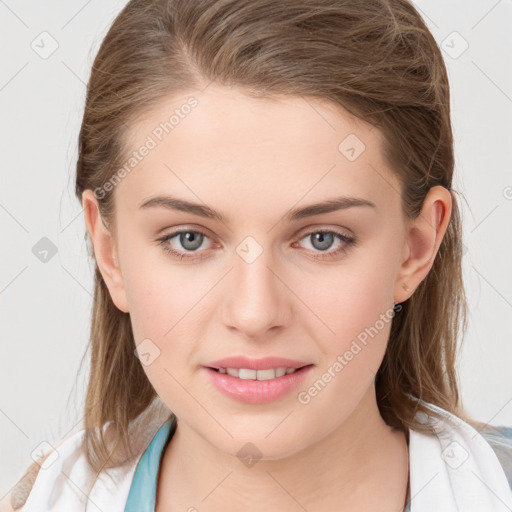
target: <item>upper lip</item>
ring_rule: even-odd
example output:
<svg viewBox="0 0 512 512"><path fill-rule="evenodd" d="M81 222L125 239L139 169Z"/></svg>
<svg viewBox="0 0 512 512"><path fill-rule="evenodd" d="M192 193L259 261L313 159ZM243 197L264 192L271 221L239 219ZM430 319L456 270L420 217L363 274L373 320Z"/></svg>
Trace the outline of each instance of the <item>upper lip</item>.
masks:
<svg viewBox="0 0 512 512"><path fill-rule="evenodd" d="M241 369L239 368L261 370L281 367L290 368L300 368L311 364L313 363L302 362L286 358L276 357L268 357L257 359L253 359L243 356L233 356L214 361L205 366L218 369L221 368L234 368Z"/></svg>

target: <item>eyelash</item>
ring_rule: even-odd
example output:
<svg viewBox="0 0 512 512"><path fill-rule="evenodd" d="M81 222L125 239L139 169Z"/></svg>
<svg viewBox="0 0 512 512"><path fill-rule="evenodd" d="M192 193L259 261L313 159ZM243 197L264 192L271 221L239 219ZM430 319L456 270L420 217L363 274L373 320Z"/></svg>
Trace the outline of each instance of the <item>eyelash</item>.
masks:
<svg viewBox="0 0 512 512"><path fill-rule="evenodd" d="M321 229L317 230L311 231L298 238L298 242L307 237L317 233L331 234L335 235L338 239L344 243L337 249L331 252L327 252L323 253L320 251L321 256L315 256L315 258L323 260L334 258L347 251L349 247L357 243L356 239L333 230ZM202 259L206 256L201 255L201 256L188 255L185 253L173 249L168 243L169 240L182 233L190 233L199 234L209 238L207 234L199 230L184 229L176 231L156 240L166 252L179 259ZM204 253L205 251L200 251Z"/></svg>

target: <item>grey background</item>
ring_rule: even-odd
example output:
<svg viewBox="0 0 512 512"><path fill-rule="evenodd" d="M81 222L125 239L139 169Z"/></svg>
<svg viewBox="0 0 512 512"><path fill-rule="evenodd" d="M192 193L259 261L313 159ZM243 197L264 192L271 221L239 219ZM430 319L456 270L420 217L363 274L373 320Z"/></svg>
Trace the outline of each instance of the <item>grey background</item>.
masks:
<svg viewBox="0 0 512 512"><path fill-rule="evenodd" d="M0 385L0 500L7 494L32 460L31 453L43 441L53 443L80 428L87 363L79 374L79 363L87 343L92 295L92 267L87 258L83 214L72 189L78 136L88 74L101 40L126 1L0 1L0 63L1 153L0 224L2 232L0 279L1 330ZM465 226L465 275L469 298L470 316L460 360L460 380L464 405L473 416L488 423L512 425L512 244L511 240L512 198L512 66L510 60L512 37L512 2L508 0L449 1L419 0L415 2L443 51L451 83L456 159L456 189L463 193L469 204L461 203ZM43 263L33 251L45 236L54 244L56 253ZM53 54L42 59L41 52L52 50L51 44L59 44Z"/></svg>

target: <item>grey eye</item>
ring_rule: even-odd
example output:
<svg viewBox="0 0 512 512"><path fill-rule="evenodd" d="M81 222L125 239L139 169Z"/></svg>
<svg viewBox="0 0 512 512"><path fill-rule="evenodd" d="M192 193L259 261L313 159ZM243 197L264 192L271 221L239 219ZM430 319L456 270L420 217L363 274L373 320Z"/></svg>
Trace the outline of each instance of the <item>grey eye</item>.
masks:
<svg viewBox="0 0 512 512"><path fill-rule="evenodd" d="M179 241L183 248L187 250L193 251L199 248L204 240L204 236L200 233L192 231L187 231L176 234L178 235L175 236L179 236Z"/></svg>
<svg viewBox="0 0 512 512"><path fill-rule="evenodd" d="M319 232L308 235L310 236L312 241L312 245L317 249L322 251L328 249L333 245L334 237L332 233Z"/></svg>

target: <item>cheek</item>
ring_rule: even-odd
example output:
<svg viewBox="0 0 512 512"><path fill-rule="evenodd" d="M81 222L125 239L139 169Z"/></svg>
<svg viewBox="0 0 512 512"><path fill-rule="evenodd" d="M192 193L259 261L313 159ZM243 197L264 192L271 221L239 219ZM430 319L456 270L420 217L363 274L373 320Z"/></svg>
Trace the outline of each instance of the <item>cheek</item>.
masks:
<svg viewBox="0 0 512 512"><path fill-rule="evenodd" d="M315 339L325 359L324 364L330 364L347 351L357 352L357 357L347 353L347 357L359 361L351 367L364 367L366 371L370 368L376 372L385 352L393 315L393 294L397 260L394 248L381 247L377 250L375 246L360 250L337 267L330 267L315 279L315 286L302 286L302 295L304 302L315 315L306 315L309 335L311 339Z"/></svg>
<svg viewBox="0 0 512 512"><path fill-rule="evenodd" d="M181 413L194 406L180 384L188 381L192 370L188 365L195 360L196 339L201 339L200 326L203 322L197 320L201 310L200 298L207 293L204 280L199 280L198 273L184 272L171 264L160 265L145 265L133 267L135 271L127 276L126 285L132 328L137 349L144 371L156 392L173 411Z"/></svg>
<svg viewBox="0 0 512 512"><path fill-rule="evenodd" d="M123 277L129 307L131 323L136 346L140 346L152 354L157 354L152 363L144 368L154 386L158 387L157 381L169 381L169 371L181 381L191 371L187 365L196 363L197 340L201 340L208 322L206 306L209 302L209 293L219 279L217 275L210 275L207 270L201 272L193 265L179 265L171 261L162 249L152 247L142 251L131 251L127 248Z"/></svg>
<svg viewBox="0 0 512 512"><path fill-rule="evenodd" d="M150 338L163 350L168 350L171 343L174 349L176 344L175 340L186 340L186 345L191 346L189 339L195 334L193 325L197 325L197 316L201 309L198 303L205 293L203 284L180 278L178 273L175 278L158 274L154 280L145 273L141 274L129 283L128 300L132 325L136 341L146 338ZM196 321L191 324L192 318Z"/></svg>
<svg viewBox="0 0 512 512"><path fill-rule="evenodd" d="M197 290L198 282L194 281L194 273L189 269L193 267L180 266L173 262L163 249L146 241L134 239L125 239L123 266L123 280L136 340L141 337L153 337L157 339L163 339L169 335L169 330L184 316L192 301L197 301Z"/></svg>
<svg viewBox="0 0 512 512"><path fill-rule="evenodd" d="M380 260L374 256L360 259L357 263L342 265L317 281L318 285L315 289L303 290L308 296L305 301L316 315L305 315L303 323L309 338L314 340L319 351L319 366L316 373L302 388L297 397L298 402L313 416L321 417L323 411L328 407L333 420L343 422L368 393L385 353L393 318L393 288L394 274L393 257L384 258L381 252ZM326 428L318 425L318 429Z"/></svg>

